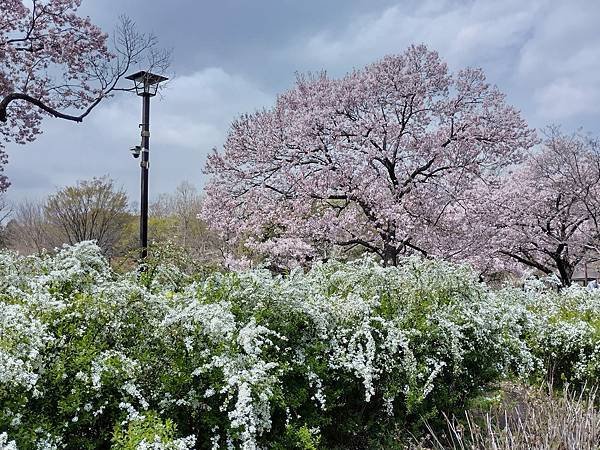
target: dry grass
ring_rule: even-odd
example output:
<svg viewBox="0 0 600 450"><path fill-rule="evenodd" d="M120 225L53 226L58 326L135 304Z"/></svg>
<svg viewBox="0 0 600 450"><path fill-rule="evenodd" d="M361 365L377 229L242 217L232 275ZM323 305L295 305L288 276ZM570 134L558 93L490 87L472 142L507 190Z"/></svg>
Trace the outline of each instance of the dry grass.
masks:
<svg viewBox="0 0 600 450"><path fill-rule="evenodd" d="M504 394L501 404L487 410L487 412L477 411L467 413L464 421L446 418L448 429L444 434L430 429L427 441L414 445L413 449L458 449L525 450L587 450L600 449L600 411L595 406L596 390L583 394L576 394L566 388L561 395L554 394L551 390L526 388L521 386L507 385L503 388Z"/></svg>

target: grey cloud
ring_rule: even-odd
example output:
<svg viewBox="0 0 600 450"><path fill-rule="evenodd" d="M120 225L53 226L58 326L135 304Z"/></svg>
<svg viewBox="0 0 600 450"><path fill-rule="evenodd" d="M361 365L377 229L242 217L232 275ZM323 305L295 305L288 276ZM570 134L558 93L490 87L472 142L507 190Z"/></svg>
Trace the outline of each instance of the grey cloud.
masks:
<svg viewBox="0 0 600 450"><path fill-rule="evenodd" d="M273 101L272 97L241 76L229 74L218 68L209 68L172 80L162 97L156 96L151 103L151 194L172 191L184 179L200 185L203 179L202 170L207 152L222 144L231 120L241 113L267 105ZM82 124L49 119L46 127L47 131L33 143L24 147L9 147L10 162L6 171L13 184L8 194L12 199L29 196L39 197L57 187L71 184L78 180L109 174L125 187L133 198L137 197L139 188L138 161L131 158L127 149L139 143L140 98L133 95L124 95L104 103ZM45 177L36 177L41 172Z"/></svg>
<svg viewBox="0 0 600 450"><path fill-rule="evenodd" d="M572 119L586 121L586 116L599 113L600 91L600 32L598 26L600 15L600 3L594 2L575 1L573 2L555 2L552 8L547 8L544 15L538 18L536 25L536 33L523 45L519 57L518 76L531 86L537 115L544 119L560 121Z"/></svg>
<svg viewBox="0 0 600 450"><path fill-rule="evenodd" d="M547 121L563 122L570 127L577 127L576 122L599 131L589 116L597 112L600 98L600 33L596 22L600 14L600 3L590 0L576 0L571 2L534 0L525 2L519 0L493 1L489 0L460 2L444 0L426 0L410 10L400 3L370 14L358 15L341 27L324 29L314 34L307 42L297 42L291 53L303 59L308 64L323 64L339 74L389 53L400 52L410 44L422 42L437 50L453 69L469 65L483 67L491 81L507 92L510 101L525 112L526 116L534 126L543 126ZM291 49L281 49L282 54Z"/></svg>
<svg viewBox="0 0 600 450"><path fill-rule="evenodd" d="M85 0L81 9L105 30L111 30L121 12L136 20L141 31L154 31L166 47L173 47L175 77L164 92L164 98L152 101L151 172L151 195L172 190L185 178L199 186L203 184L202 170L207 152L222 145L231 122L238 114L273 104L276 94L294 84L294 72L325 69L336 77L387 54L403 51L409 44L423 42L439 52L453 70L468 65L483 67L490 81L498 85L533 126L540 127L552 120L571 130L581 125L598 135L600 129L597 120L600 97L600 30L597 26L600 4L595 0L500 0L356 0L306 1L284 0L223 0L218 2L139 0L116 2ZM136 199L139 191L139 167L126 150L139 141L140 99L124 95L103 104L81 125L49 119L44 124L45 133L30 146L9 146L10 162L6 170L13 183L8 197L39 196L77 180L110 173Z"/></svg>

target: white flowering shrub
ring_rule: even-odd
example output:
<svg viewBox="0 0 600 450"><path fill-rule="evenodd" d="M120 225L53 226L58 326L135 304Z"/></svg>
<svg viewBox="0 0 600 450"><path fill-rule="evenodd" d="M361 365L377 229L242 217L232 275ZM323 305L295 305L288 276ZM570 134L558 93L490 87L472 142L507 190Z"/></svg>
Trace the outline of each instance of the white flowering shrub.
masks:
<svg viewBox="0 0 600 450"><path fill-rule="evenodd" d="M442 411L459 410L489 384L507 376L543 376L548 369L582 381L599 373L599 295L572 288L560 294L535 290L489 292L466 267L415 258L408 259L398 268L385 268L368 259L345 264L334 262L316 266L307 273L297 270L286 276L275 276L265 270L187 276L172 265L158 265L144 274L115 275L94 244L87 241L49 256L23 258L7 252L0 255L0 439L7 448L230 449L391 448L398 428L413 431Z"/></svg>
<svg viewBox="0 0 600 450"><path fill-rule="evenodd" d="M521 311L521 319L524 342L538 361L540 370L534 373L539 377L555 386L559 386L566 382L584 385L596 385L600 377L600 292L576 285L563 289L559 292L534 284L527 284L525 290L505 289L495 294L499 302L509 305L513 311Z"/></svg>
<svg viewBox="0 0 600 450"><path fill-rule="evenodd" d="M1 433L0 434L0 450L17 450L17 447L15 441L8 441L7 433L3 432Z"/></svg>

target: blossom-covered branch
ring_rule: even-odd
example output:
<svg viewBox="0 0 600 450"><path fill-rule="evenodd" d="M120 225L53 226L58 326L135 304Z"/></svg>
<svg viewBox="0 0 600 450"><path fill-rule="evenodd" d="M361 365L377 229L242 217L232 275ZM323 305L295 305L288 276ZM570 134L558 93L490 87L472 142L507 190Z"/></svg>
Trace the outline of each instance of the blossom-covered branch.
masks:
<svg viewBox="0 0 600 450"><path fill-rule="evenodd" d="M0 55L4 63L0 69L0 134L5 142L27 143L34 140L41 132L41 123L45 115L80 123L103 100L122 90L130 90L119 83L127 72L134 67L141 66L145 69L167 70L170 59L169 52L159 49L156 36L138 33L133 21L125 17L121 17L111 46L108 45L108 36L88 19L76 14L82 0L33 0L29 8L20 0L8 0L3 2L0 11ZM0 176L0 191L6 189L8 182L4 176ZM0 146L0 172L6 161L6 157Z"/></svg>
<svg viewBox="0 0 600 450"><path fill-rule="evenodd" d="M532 154L524 164L505 180L502 190L498 191L488 211L487 225L497 230L494 241L498 252L518 262L547 274L555 273L564 285L570 285L575 267L584 260L598 259L597 243L600 232L598 224L600 216L600 155L598 142L582 134L564 135L556 126L546 129L546 139L541 150Z"/></svg>
<svg viewBox="0 0 600 450"><path fill-rule="evenodd" d="M442 256L461 254L473 248L475 234L467 225L470 208L478 203L477 194L496 185L498 176L504 168L520 161L523 153L533 145L535 137L516 109L507 104L502 93L487 83L481 69L467 69L451 74L437 53L422 46L412 46L401 55L390 56L340 79L331 79L325 73L298 77L296 87L280 95L273 108L242 116L233 124L222 152L216 152L209 157L206 172L213 177L208 185L204 217L224 235L234 234L237 241L278 259L322 256L320 249L324 242L343 248L358 246L376 254L389 265L396 264L400 255L416 252Z"/></svg>

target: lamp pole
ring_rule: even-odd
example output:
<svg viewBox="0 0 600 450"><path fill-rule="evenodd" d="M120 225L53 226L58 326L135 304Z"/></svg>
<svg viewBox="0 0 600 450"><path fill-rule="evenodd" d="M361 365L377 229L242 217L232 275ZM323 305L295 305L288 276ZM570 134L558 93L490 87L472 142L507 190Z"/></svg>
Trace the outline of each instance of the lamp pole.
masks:
<svg viewBox="0 0 600 450"><path fill-rule="evenodd" d="M149 158L150 118L150 98L156 95L159 83L167 80L167 78L162 76L143 71L125 77L134 82L136 93L142 97L142 121L140 125L141 129L141 145L131 149L133 156L137 158L141 155L140 165L141 169L140 225L140 263L144 262L148 253L148 204Z"/></svg>
<svg viewBox="0 0 600 450"><path fill-rule="evenodd" d="M140 213L140 245L141 249L140 256L143 262L147 256L148 236L148 186L149 164L149 142L150 134L149 130L150 110L150 94L145 92L142 96L142 112L141 135L141 159L140 163L141 169L141 195L140 204L141 208Z"/></svg>

